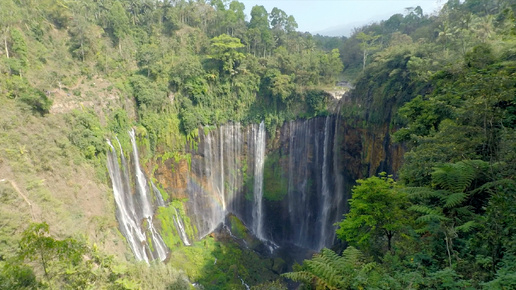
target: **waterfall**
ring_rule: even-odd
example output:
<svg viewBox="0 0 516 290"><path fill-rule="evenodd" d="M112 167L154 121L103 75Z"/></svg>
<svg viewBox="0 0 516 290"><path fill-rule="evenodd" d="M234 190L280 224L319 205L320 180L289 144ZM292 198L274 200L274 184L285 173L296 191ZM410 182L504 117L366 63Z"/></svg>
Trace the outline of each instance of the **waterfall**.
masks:
<svg viewBox="0 0 516 290"><path fill-rule="evenodd" d="M264 218L264 211L262 198L263 194L263 170L265 154L265 126L263 122L245 127L238 123L231 123L222 125L215 129L202 130L199 139L199 146L196 153L197 158L192 159L192 168L187 187L188 197L187 208L198 231L198 237L202 237L210 233L223 222L227 213L233 213L253 230L256 236L265 241L263 222Z"/></svg>
<svg viewBox="0 0 516 290"><path fill-rule="evenodd" d="M321 230L318 248L321 249L325 246L326 242L327 235L328 221L328 214L331 209L329 186L328 152L329 140L329 125L330 117L326 117L325 124L324 132L323 155L322 178L322 187L321 191L322 195L322 201L320 211L321 226Z"/></svg>
<svg viewBox="0 0 516 290"><path fill-rule="evenodd" d="M154 182L151 181L151 185L155 196L157 205L161 207L165 207L165 202L161 193L154 183Z"/></svg>
<svg viewBox="0 0 516 290"><path fill-rule="evenodd" d="M122 170L119 167L116 151L109 139L107 141L111 149L108 155L108 169L113 186L113 190L117 209L117 218L119 222L119 226L122 233L126 238L137 260L149 263L150 260L155 259L165 260L168 251L162 238L155 228L153 222L153 208L147 180L140 167L138 152L135 140L135 134L133 129L129 133L133 151L134 173L136 178L135 183L135 192L133 194L129 176L129 167L123 153L122 148L118 140ZM153 185L154 194L156 195L158 205L163 206L164 202L158 189ZM147 225L147 231L142 230L141 226L145 221ZM152 247L148 243L148 239L152 243Z"/></svg>
<svg viewBox="0 0 516 290"><path fill-rule="evenodd" d="M193 218L200 238L212 232L219 224L223 222L225 215L225 199L223 196L223 181L222 183L223 168L222 163L223 151L219 150L220 144L215 131L209 131L203 138L203 142L200 142L199 150L203 157L202 159L196 159L192 160L192 169L196 173L190 175L187 186L189 198L187 204L189 208L189 212L193 213Z"/></svg>
<svg viewBox="0 0 516 290"><path fill-rule="evenodd" d="M164 261L167 257L167 253L168 251L166 246L161 236L156 230L153 225L152 215L147 218L148 227L148 231L151 233L151 237L152 243L158 256L156 257L158 258L162 261Z"/></svg>
<svg viewBox="0 0 516 290"><path fill-rule="evenodd" d="M342 194L343 181L339 171L338 157L339 146L337 142L337 131L338 119L333 116L329 116L303 120L290 121L282 127L281 134L286 137L280 137L281 146L279 152L288 159L279 163L288 179L288 188L285 201L282 205L283 209L289 215L266 212L267 220L271 220L270 214L274 215L274 225L264 224L265 229L271 226L275 227L272 238L276 242L291 243L303 248L318 250L331 245L335 236L333 224L341 218L343 201Z"/></svg>
<svg viewBox="0 0 516 290"><path fill-rule="evenodd" d="M135 133L133 128L129 133L133 151L133 157L134 167L136 178L136 192L138 196L139 206L140 211L139 216L140 219L147 218L153 214L153 212L149 194L147 181L140 167L138 151L135 139Z"/></svg>
<svg viewBox="0 0 516 290"><path fill-rule="evenodd" d="M166 259L167 252L165 251L166 247L161 237L157 232L154 227L152 220L153 211L149 192L148 183L146 178L140 167L139 160L138 150L135 138L135 132L133 128L129 133L133 151L134 164L137 184L136 191L139 197L141 213L140 219L146 218L148 221L148 228L152 235L152 241L159 258L162 261ZM160 238L154 238L158 236Z"/></svg>
<svg viewBox="0 0 516 290"><path fill-rule="evenodd" d="M224 138L222 131L223 127L221 125L219 128L220 132L219 136L220 140L220 147L219 145L220 151L220 159L219 157L220 165L220 187L219 185L220 196L224 213L226 212L225 192L224 171L224 147L223 136Z"/></svg>
<svg viewBox="0 0 516 290"><path fill-rule="evenodd" d="M314 227L309 224L312 219L313 213L310 208L309 191L309 181L310 173L309 169L310 153L310 145L314 144L310 137L312 134L311 126L307 125L312 121L309 120L302 123L294 121L289 122L288 127L289 140L288 155L289 160L288 173L288 203L289 211L288 222L291 228L291 233L287 239L298 246L309 247L310 239L313 235L312 231Z"/></svg>
<svg viewBox="0 0 516 290"><path fill-rule="evenodd" d="M183 243L185 246L189 246L191 245L189 241L186 233L184 227L184 225L180 216L179 216L176 208L174 208L175 215L174 218L175 222L177 226L176 227Z"/></svg>
<svg viewBox="0 0 516 290"><path fill-rule="evenodd" d="M255 156L254 179L253 196L254 194L253 215L253 230L256 236L261 240L266 240L263 231L263 180L266 138L264 122L262 121L259 125L258 131L255 135L255 141L254 139L255 149ZM252 129L256 130L255 128Z"/></svg>
<svg viewBox="0 0 516 290"><path fill-rule="evenodd" d="M335 124L333 140L333 175L335 182L332 204L336 205L335 213L332 217L331 224L333 225L338 222L342 219L342 215L345 210L344 207L347 202L343 202L344 200L343 188L344 184L343 176L339 170L339 165L342 166L338 156L340 156L339 137L338 132L340 116L341 103L339 102L337 113L335 120ZM327 241L331 243L334 241L336 233L336 226L332 226L332 231L328 235Z"/></svg>
<svg viewBox="0 0 516 290"><path fill-rule="evenodd" d="M196 149L188 149L192 157L188 173L182 172L187 179L182 188L181 198L186 197L184 212L190 217L188 225L176 207L171 213L173 222L184 245L191 245L193 238L201 238L212 232L224 222L227 214L232 214L238 218L272 251L279 245L287 246L292 245L313 250L319 250L332 244L335 238L334 223L339 221L345 209L345 196L343 192L348 185L341 172L343 167L338 135L339 115L286 122L278 131L275 138L270 140L272 150L266 155L266 135L264 122L243 126L238 123L230 123L216 127L208 127L199 131ZM140 165L135 133L133 129L129 133L132 150L130 166L124 155L119 141L116 151L110 140L107 164L113 187L119 226L137 260L149 262L155 259L165 260L168 250L160 234L154 226L153 219L155 208L168 206L157 186L146 177ZM189 237L184 230L191 226L197 237Z"/></svg>
<svg viewBox="0 0 516 290"><path fill-rule="evenodd" d="M129 207L127 201L132 199L131 197L125 195L130 195L127 190L130 187L128 178L120 169L118 162L116 151L110 141L108 139L107 141L111 149L108 153L108 162L107 163L108 169L112 183L114 197L117 207L116 214L120 229L122 233L126 238L132 251L138 261L143 261L149 262L149 258L146 253L144 244L146 240L145 234L141 230L139 225L135 218L134 209L133 207ZM121 156L123 156L123 152L120 152ZM123 169L127 170L127 166ZM123 161L122 165L125 166Z"/></svg>

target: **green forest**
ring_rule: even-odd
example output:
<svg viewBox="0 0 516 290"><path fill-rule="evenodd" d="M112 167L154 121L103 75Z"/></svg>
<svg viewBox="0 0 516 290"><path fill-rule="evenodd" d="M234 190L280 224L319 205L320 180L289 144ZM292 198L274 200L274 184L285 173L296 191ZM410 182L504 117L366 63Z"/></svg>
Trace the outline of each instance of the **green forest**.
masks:
<svg viewBox="0 0 516 290"><path fill-rule="evenodd" d="M516 0L448 0L437 14L429 15L418 6L379 22L356 28L350 37L330 37L299 32L295 17L280 9L267 10L262 6L254 6L246 17L244 4L235 0L159 0L0 0L0 220L0 289L192 289L197 281L206 289L242 289L244 279L255 289L400 289L515 289L516 281ZM200 128L234 122L249 124L264 121L269 137L286 121L330 115L331 91L349 90L336 84L346 81L353 87L344 95L339 118L363 131L388 128L391 143L403 147L402 168L397 172L380 172L357 180L349 200L349 210L338 224L336 245L287 270L279 259L265 259L230 242L222 243L209 237L193 246L172 251L171 263L136 263L128 252L116 222L106 166L107 140L133 127L138 132L142 163L171 158L189 159L184 147L193 146ZM230 226L243 237L248 231L236 222ZM128 136L120 137L121 147L130 148Z"/></svg>

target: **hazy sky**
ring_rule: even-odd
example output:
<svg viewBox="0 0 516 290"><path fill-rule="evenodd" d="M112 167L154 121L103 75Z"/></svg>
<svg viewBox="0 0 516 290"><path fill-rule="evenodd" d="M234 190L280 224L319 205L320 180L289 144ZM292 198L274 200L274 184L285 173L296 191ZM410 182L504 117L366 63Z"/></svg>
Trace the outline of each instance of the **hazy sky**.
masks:
<svg viewBox="0 0 516 290"><path fill-rule="evenodd" d="M298 31L308 31L314 34L317 33L333 31L339 28L342 30L360 26L371 22L375 20L387 19L392 15L398 13L404 13L406 7L412 7L421 6L423 10L424 14L430 14L443 5L445 1L441 0L315 0L238 0L245 4L248 18L252 7L256 5L263 5L269 13L275 6L283 10L289 15L293 15L299 26Z"/></svg>

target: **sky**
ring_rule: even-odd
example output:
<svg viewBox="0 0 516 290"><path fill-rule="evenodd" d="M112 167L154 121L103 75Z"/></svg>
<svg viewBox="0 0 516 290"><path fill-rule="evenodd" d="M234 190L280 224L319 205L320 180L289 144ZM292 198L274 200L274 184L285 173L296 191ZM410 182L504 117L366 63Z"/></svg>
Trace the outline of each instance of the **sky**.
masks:
<svg viewBox="0 0 516 290"><path fill-rule="evenodd" d="M387 19L392 15L398 13L404 13L406 7L414 7L421 6L424 14L431 14L438 10L445 2L444 0L315 0L238 0L246 5L246 13L250 19L249 15L252 7L256 5L263 5L269 13L275 7L284 11L289 15L293 15L298 25L298 31L304 32L307 31L313 34L320 34L334 36L344 35L348 37L352 29L375 21Z"/></svg>

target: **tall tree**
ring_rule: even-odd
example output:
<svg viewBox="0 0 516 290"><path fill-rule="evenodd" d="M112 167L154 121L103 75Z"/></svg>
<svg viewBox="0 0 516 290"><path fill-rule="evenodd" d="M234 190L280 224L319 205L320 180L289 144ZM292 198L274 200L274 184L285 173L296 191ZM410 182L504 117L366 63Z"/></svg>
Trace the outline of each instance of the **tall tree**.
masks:
<svg viewBox="0 0 516 290"><path fill-rule="evenodd" d="M367 58L371 52L380 48L380 46L377 42L377 41L380 37L380 35L376 35L373 33L368 33L360 32L356 35L356 39L360 40L360 47L362 51L363 55L363 59L362 63L363 63L362 69L364 70L367 62Z"/></svg>
<svg viewBox="0 0 516 290"><path fill-rule="evenodd" d="M3 41L6 57L8 58L10 57L9 53L8 40L10 27L12 26L18 17L16 14L18 10L16 6L12 0L7 0L0 2L0 22L1 32L3 36Z"/></svg>
<svg viewBox="0 0 516 290"><path fill-rule="evenodd" d="M109 27L112 31L112 33L119 48L119 52L121 53L122 47L122 40L127 37L130 31L129 26L129 19L127 15L125 10L122 5L119 1L115 1L111 8L111 12L109 15Z"/></svg>

